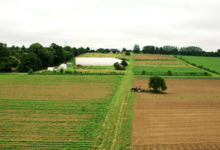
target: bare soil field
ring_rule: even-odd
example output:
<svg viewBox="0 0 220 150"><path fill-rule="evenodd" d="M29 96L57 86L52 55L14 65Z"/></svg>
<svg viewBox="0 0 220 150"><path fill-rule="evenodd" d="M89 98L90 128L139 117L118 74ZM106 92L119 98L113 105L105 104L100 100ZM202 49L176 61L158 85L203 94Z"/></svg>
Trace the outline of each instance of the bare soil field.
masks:
<svg viewBox="0 0 220 150"><path fill-rule="evenodd" d="M135 61L134 64L156 64L154 65L161 64L185 64L179 61Z"/></svg>
<svg viewBox="0 0 220 150"><path fill-rule="evenodd" d="M136 93L135 98L133 112L134 110L132 129L132 148L137 149L220 149L220 80L209 79L165 79L168 89L165 94L145 93ZM148 88L148 79L134 79L133 86L140 86L143 88Z"/></svg>
<svg viewBox="0 0 220 150"><path fill-rule="evenodd" d="M134 59L166 59L173 60L175 59L168 55L152 55L146 54L144 55L134 55Z"/></svg>

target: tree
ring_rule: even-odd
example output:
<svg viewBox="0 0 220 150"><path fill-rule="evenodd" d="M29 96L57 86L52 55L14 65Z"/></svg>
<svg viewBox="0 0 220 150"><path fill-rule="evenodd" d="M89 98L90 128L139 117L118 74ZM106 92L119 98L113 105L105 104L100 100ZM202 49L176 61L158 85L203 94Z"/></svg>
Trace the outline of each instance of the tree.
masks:
<svg viewBox="0 0 220 150"><path fill-rule="evenodd" d="M27 65L29 69L30 68L34 70L32 71L36 71L42 67L42 63L40 59L38 58L36 54L31 52L32 53L28 53L28 58L30 59L30 63Z"/></svg>
<svg viewBox="0 0 220 150"><path fill-rule="evenodd" d="M10 46L10 50L16 50L14 45L13 44L11 48Z"/></svg>
<svg viewBox="0 0 220 150"><path fill-rule="evenodd" d="M25 50L27 50L25 46L23 45L21 48L22 51L25 52L27 51Z"/></svg>
<svg viewBox="0 0 220 150"><path fill-rule="evenodd" d="M78 48L78 51L79 55L84 53L85 49L83 47L79 47L81 48Z"/></svg>
<svg viewBox="0 0 220 150"><path fill-rule="evenodd" d="M54 43L53 43L49 46L52 48L56 51L56 56L54 62L54 64L56 64L60 63L64 61L64 57L63 50L62 46L60 46Z"/></svg>
<svg viewBox="0 0 220 150"><path fill-rule="evenodd" d="M111 52L115 54L116 52L116 50L111 50L113 51Z"/></svg>
<svg viewBox="0 0 220 150"><path fill-rule="evenodd" d="M161 89L162 91L167 90L167 87L164 79L158 76L153 76L155 77L150 77L149 88L153 88L155 90L153 91L158 91L158 89Z"/></svg>
<svg viewBox="0 0 220 150"><path fill-rule="evenodd" d="M31 69L30 66L30 57L29 59L28 54L23 54L20 59L20 62L17 69L18 72L26 72Z"/></svg>
<svg viewBox="0 0 220 150"><path fill-rule="evenodd" d="M150 45L146 46L144 46L142 50L142 51L144 54L147 53L154 54L155 52L155 47Z"/></svg>
<svg viewBox="0 0 220 150"><path fill-rule="evenodd" d="M35 44L31 44L28 50L28 52L32 52L36 54L41 61L42 62L42 66L47 67L48 65L49 52L40 44L38 43L33 43Z"/></svg>
<svg viewBox="0 0 220 150"><path fill-rule="evenodd" d="M86 49L86 52L89 52L90 50L90 48L88 46Z"/></svg>
<svg viewBox="0 0 220 150"><path fill-rule="evenodd" d="M139 45L135 44L133 50L134 53L140 53L140 49Z"/></svg>
<svg viewBox="0 0 220 150"><path fill-rule="evenodd" d="M16 56L16 51L14 50L11 51L11 56Z"/></svg>
<svg viewBox="0 0 220 150"><path fill-rule="evenodd" d="M74 56L78 56L78 52L77 48L73 47L72 49L74 54Z"/></svg>
<svg viewBox="0 0 220 150"><path fill-rule="evenodd" d="M126 52L127 51L126 48L123 47L123 52Z"/></svg>
<svg viewBox="0 0 220 150"><path fill-rule="evenodd" d="M8 56L10 57L4 57L1 62L0 65L0 70L3 71L11 71L12 67L16 68L17 66L19 61L18 61L16 57L12 56Z"/></svg>
<svg viewBox="0 0 220 150"><path fill-rule="evenodd" d="M49 47L46 47L48 48L44 48L49 52L48 57L48 63L49 65L53 65L57 56L56 57L56 52L53 48Z"/></svg>
<svg viewBox="0 0 220 150"><path fill-rule="evenodd" d="M0 63L4 57L9 57L10 55L10 53L8 49L4 47L2 43L0 43Z"/></svg>
<svg viewBox="0 0 220 150"><path fill-rule="evenodd" d="M20 50L20 47L16 46L15 49L16 51Z"/></svg>

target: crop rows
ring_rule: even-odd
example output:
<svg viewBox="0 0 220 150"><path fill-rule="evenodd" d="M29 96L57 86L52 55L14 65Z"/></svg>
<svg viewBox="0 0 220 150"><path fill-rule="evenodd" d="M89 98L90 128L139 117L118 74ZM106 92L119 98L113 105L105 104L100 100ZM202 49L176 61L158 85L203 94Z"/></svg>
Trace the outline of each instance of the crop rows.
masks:
<svg viewBox="0 0 220 150"><path fill-rule="evenodd" d="M9 75L8 77L0 76L0 83L5 83L0 85L0 89L8 93L9 97L6 95L1 95L0 102L1 102L0 109L0 142L1 148L9 148L13 149L20 148L48 148L52 149L69 148L83 148L87 149L92 147L95 140L98 134L104 119L106 115L115 92L116 92L122 78L121 76L75 76L53 76L53 78L49 78L49 76L39 76L17 75ZM21 91L14 93L19 87L24 89L22 91L35 91L36 95L33 95L28 92L23 94L19 99L17 97ZM48 93L57 95L49 99L44 99L44 93ZM92 96L93 91L97 95L96 97ZM46 88L42 89L36 87L41 86ZM19 86L13 87L14 83ZM65 93L60 95L55 93ZM73 95L69 94L71 93L76 93ZM31 83L32 88L29 87Z"/></svg>

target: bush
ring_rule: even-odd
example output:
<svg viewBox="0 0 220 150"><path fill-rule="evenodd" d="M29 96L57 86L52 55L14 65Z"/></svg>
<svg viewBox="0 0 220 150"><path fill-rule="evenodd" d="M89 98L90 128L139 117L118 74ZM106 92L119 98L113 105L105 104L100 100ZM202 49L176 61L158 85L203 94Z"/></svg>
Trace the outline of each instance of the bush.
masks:
<svg viewBox="0 0 220 150"><path fill-rule="evenodd" d="M130 52L128 51L126 51L125 55L126 55L130 56Z"/></svg>
<svg viewBox="0 0 220 150"><path fill-rule="evenodd" d="M33 70L31 68L28 72L28 74L32 74L33 72Z"/></svg>
<svg viewBox="0 0 220 150"><path fill-rule="evenodd" d="M203 68L203 65L201 65L197 67L202 68Z"/></svg>
<svg viewBox="0 0 220 150"><path fill-rule="evenodd" d="M114 66L116 70L125 70L125 67L121 65L117 62L113 64L115 65L112 66Z"/></svg>
<svg viewBox="0 0 220 150"><path fill-rule="evenodd" d="M205 71L204 75L208 75L207 71L206 73Z"/></svg>
<svg viewBox="0 0 220 150"><path fill-rule="evenodd" d="M150 77L149 88L153 88L155 90L153 91L158 91L158 89L161 89L162 91L167 90L167 87L164 79L158 76L153 76L155 77Z"/></svg>
<svg viewBox="0 0 220 150"><path fill-rule="evenodd" d="M63 73L64 71L64 69L62 67L60 70L60 73Z"/></svg>
<svg viewBox="0 0 220 150"><path fill-rule="evenodd" d="M121 63L121 66L122 64L125 68L128 64L125 60L126 59L123 59Z"/></svg>
<svg viewBox="0 0 220 150"><path fill-rule="evenodd" d="M172 74L173 73L169 70L167 74L171 76Z"/></svg>
<svg viewBox="0 0 220 150"><path fill-rule="evenodd" d="M144 69L142 72L142 75L146 74L145 73Z"/></svg>

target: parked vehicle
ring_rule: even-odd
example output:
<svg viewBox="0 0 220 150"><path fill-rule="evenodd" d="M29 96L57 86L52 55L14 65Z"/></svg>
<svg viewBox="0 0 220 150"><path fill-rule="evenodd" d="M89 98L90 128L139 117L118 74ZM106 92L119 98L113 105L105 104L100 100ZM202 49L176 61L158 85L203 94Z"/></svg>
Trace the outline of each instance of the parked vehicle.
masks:
<svg viewBox="0 0 220 150"><path fill-rule="evenodd" d="M141 92L141 87L133 87L130 89L134 92Z"/></svg>

